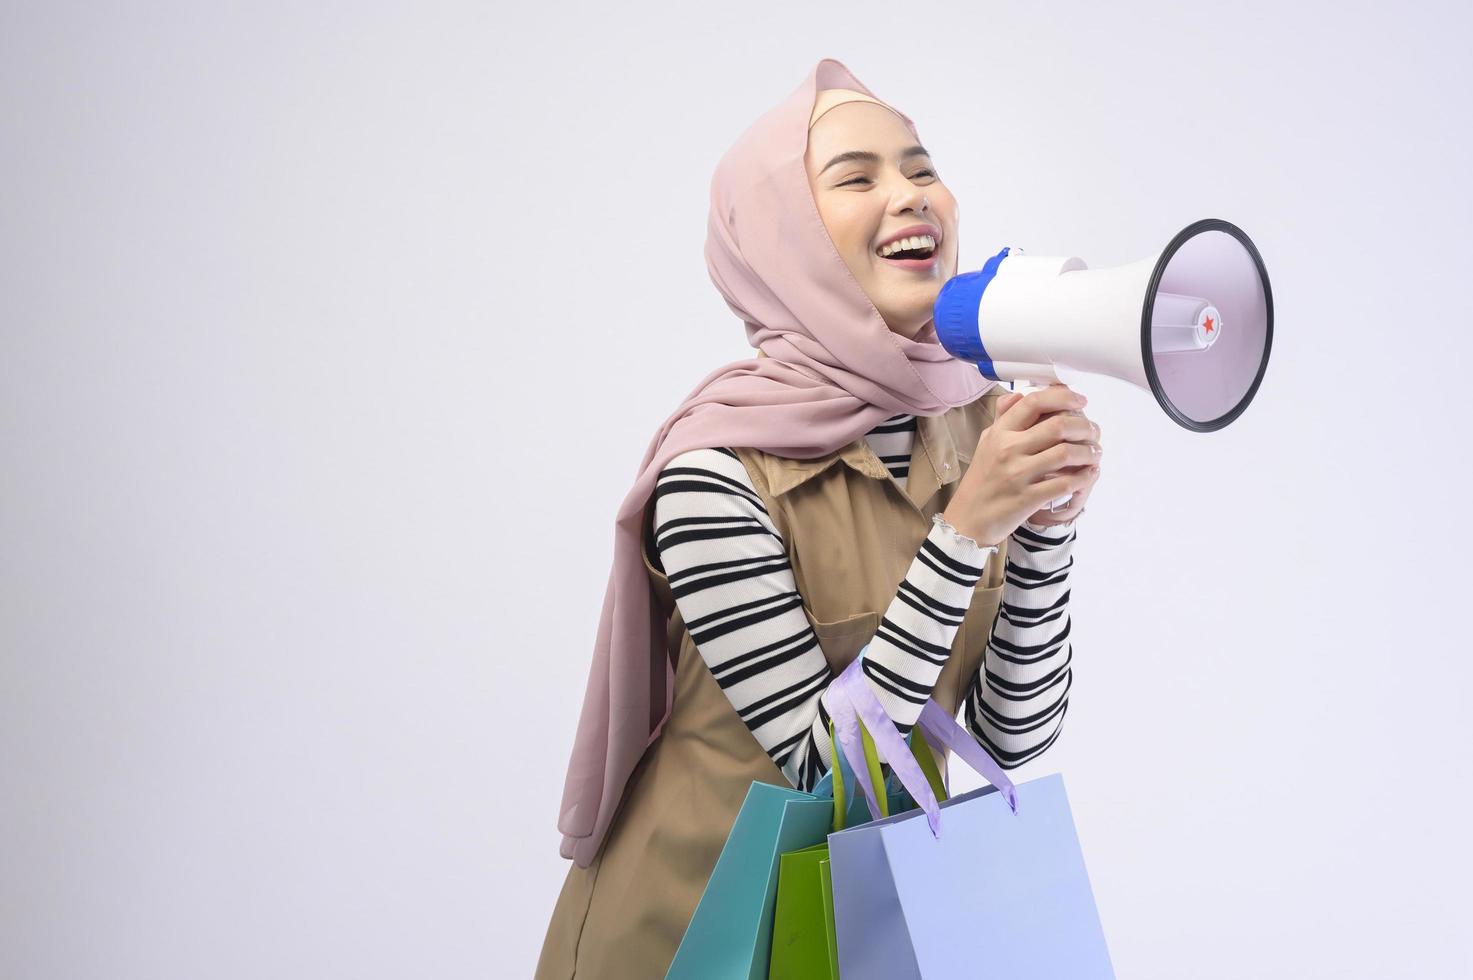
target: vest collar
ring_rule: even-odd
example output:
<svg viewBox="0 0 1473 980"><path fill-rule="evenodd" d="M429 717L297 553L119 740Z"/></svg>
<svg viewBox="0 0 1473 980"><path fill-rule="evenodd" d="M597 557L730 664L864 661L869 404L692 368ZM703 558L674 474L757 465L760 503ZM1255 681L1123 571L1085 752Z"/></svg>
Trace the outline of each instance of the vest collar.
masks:
<svg viewBox="0 0 1473 980"><path fill-rule="evenodd" d="M959 458L970 459L971 446L961 455L944 414L936 416L916 416L917 431L906 481L905 495L918 507L922 507L939 488L960 478ZM884 481L892 479L887 469L870 447L863 435L849 444L825 456L807 460L773 457L769 490L775 497L786 493L835 465L842 464L869 478Z"/></svg>
<svg viewBox="0 0 1473 980"><path fill-rule="evenodd" d="M917 417L917 435L907 476L906 494L918 508L923 507L938 488L960 478L959 460L970 463L973 446L958 447L944 415ZM842 463L864 476L879 480L891 480L889 473L862 435L858 439L825 456L807 460L772 457L774 467L768 490L775 496L782 495L836 464ZM769 356L759 348L756 357Z"/></svg>

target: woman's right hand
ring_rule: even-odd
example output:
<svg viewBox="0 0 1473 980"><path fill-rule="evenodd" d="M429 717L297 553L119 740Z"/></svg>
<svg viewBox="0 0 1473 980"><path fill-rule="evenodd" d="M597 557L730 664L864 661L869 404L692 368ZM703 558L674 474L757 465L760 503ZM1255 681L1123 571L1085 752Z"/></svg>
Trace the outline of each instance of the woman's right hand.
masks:
<svg viewBox="0 0 1473 980"><path fill-rule="evenodd" d="M942 517L956 530L983 545L1000 544L1026 519L1054 499L1074 492L1088 483L1101 456L1098 427L1084 417L1070 413L1085 406L1086 399L1061 383L1023 395L1008 393L997 400L997 418L981 434L974 455Z"/></svg>

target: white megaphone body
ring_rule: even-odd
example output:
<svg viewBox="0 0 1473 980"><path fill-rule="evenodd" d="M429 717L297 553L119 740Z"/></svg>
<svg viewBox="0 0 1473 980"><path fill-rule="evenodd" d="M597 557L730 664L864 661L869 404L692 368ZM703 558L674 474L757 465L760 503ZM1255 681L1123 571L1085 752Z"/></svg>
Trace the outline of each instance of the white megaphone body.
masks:
<svg viewBox="0 0 1473 980"><path fill-rule="evenodd" d="M1247 235L1230 222L1207 218L1185 227L1158 253L1124 266L1091 270L1078 257L1035 257L1005 247L978 271L957 275L944 284L934 305L934 323L939 342L954 356L972 363L990 380L1046 385L1060 380L1058 367L1120 378L1152 393L1168 416L1185 428L1204 433L1224 427L1238 417L1252 400L1265 373L1272 342L1273 315L1270 285L1261 256Z"/></svg>

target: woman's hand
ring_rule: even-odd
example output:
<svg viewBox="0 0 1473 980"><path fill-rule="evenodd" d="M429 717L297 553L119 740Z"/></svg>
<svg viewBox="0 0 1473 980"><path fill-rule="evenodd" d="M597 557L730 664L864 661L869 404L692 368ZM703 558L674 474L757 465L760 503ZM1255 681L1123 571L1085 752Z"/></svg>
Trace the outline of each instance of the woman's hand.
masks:
<svg viewBox="0 0 1473 980"><path fill-rule="evenodd" d="M1049 510L1046 502L1043 508L1028 517L1027 522L1037 526L1054 526L1068 523L1084 511L1085 505L1100 474L1100 456L1096 456L1087 480L1079 489L1075 490L1066 507L1059 510ZM1023 397L1021 393L1008 393L997 400L997 410L1000 414ZM1102 449L1100 438L1100 427L1091 421L1094 433L1093 443ZM1069 413L1089 421L1083 410L1073 410Z"/></svg>
<svg viewBox="0 0 1473 980"><path fill-rule="evenodd" d="M960 532L985 545L1001 543L1026 519L1038 524L1064 523L1080 512L1098 476L1101 451L1098 427L1079 411L1087 400L1064 385L1057 384L1023 395L1011 392L998 399L996 420L982 432L970 464L942 517ZM1067 509L1054 513L1044 509L1051 500L1071 493L1075 494Z"/></svg>

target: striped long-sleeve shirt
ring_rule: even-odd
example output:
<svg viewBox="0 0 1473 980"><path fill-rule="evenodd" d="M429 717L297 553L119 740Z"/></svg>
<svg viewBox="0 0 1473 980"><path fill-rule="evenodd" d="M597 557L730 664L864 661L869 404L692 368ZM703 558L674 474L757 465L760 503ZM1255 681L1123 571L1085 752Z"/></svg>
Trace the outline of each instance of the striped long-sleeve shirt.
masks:
<svg viewBox="0 0 1473 980"><path fill-rule="evenodd" d="M794 787L810 789L832 764L821 696L833 676L803 608L784 544L739 458L727 447L685 451L668 462L655 487L654 534L658 558L695 645L739 716ZM1073 526L1037 527L1024 523L1010 537L1002 598L980 669L970 681L963 703L968 728L1003 768L1013 768L1039 755L1057 738L1067 706L1070 672L1068 568L1072 565ZM937 515L883 616L864 658L864 674L901 734L908 733L931 694L984 569L989 550L954 529ZM916 430L915 416L902 413L883 422L865 437L903 491Z"/></svg>

